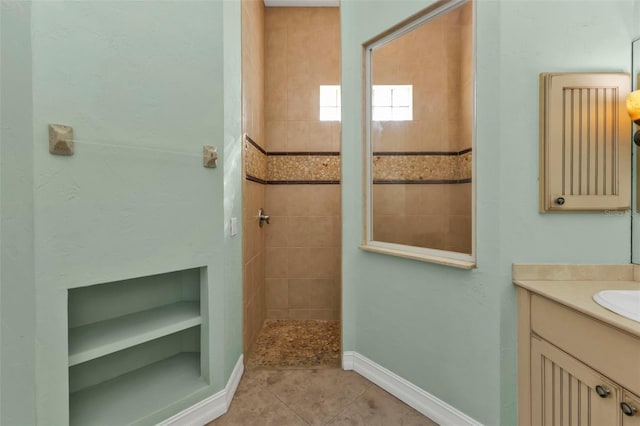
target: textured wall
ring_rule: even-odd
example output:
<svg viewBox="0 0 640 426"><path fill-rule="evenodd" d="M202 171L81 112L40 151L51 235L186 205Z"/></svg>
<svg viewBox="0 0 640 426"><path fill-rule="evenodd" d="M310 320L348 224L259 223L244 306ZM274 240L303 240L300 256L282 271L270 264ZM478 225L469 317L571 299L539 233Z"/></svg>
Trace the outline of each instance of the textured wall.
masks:
<svg viewBox="0 0 640 426"><path fill-rule="evenodd" d="M516 360L515 298L510 269L512 263L626 263L630 260L629 217L593 214L540 215L537 210L538 74L545 71L629 71L629 43L637 33L633 1L574 2L570 1L477 1L477 142L475 154L477 169L477 241L478 269L467 271L357 250L362 237L361 98L361 44L428 5L429 1L379 1L343 0L342 8L343 163L351 166L343 169L343 330L345 350L355 350L410 381L486 425L516 424Z"/></svg>
<svg viewBox="0 0 640 426"><path fill-rule="evenodd" d="M35 252L37 303L37 346L38 421L44 424L64 424L68 422L66 293L69 288L201 266L208 267L206 299L208 319L204 326L204 352L209 354L204 370L212 386L156 414L156 420L176 412L221 389L239 355L234 328L225 326L225 318L238 320L234 295L238 295L240 264L232 259L240 256L239 245L228 236L227 215L240 214L238 183L234 178L234 153L224 151L239 141L239 81L229 80L225 89L225 67L229 78L240 73L239 58L223 62L223 2L175 2L34 2L32 13L35 191ZM46 152L47 124L52 122L72 125L78 142L74 157L55 157ZM217 144L221 166L216 169L203 169L201 153L204 144ZM225 112L225 94L236 101L237 108ZM239 150L235 150L235 171L239 165ZM119 147L98 145L105 142Z"/></svg>
<svg viewBox="0 0 640 426"><path fill-rule="evenodd" d="M0 137L0 322L0 425L32 425L36 423L35 400L36 387L35 376L35 307L33 193L33 145L32 120L33 116L31 72L32 68L31 45L31 2L1 1L0 6L0 77L0 120L1 124Z"/></svg>
<svg viewBox="0 0 640 426"><path fill-rule="evenodd" d="M259 227L257 216L259 208L265 208L265 189L263 184L243 179L243 222L244 226L243 239L243 344L245 356L249 356L253 344L261 328L266 315L264 273L265 258L264 243L264 229ZM264 41L264 20L265 8L262 0L242 0L242 78L243 132L264 150L265 145L264 132L264 76L265 64ZM265 172L265 161L258 150L246 140L243 142L244 158L244 172L262 178ZM254 165L260 165L260 171L254 171Z"/></svg>

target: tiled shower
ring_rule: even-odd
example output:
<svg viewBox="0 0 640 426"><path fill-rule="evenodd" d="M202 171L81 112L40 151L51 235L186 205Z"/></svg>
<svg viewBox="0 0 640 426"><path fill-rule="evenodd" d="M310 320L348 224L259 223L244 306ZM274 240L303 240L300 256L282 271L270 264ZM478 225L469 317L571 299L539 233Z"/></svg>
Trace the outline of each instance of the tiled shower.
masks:
<svg viewBox="0 0 640 426"><path fill-rule="evenodd" d="M289 320L340 320L340 121L320 121L320 85L340 85L340 46L339 9L332 7L265 7L262 0L243 0L243 127L246 135L243 142L244 170L244 353L250 357L264 321ZM261 206L270 218L269 223L259 227L258 210Z"/></svg>

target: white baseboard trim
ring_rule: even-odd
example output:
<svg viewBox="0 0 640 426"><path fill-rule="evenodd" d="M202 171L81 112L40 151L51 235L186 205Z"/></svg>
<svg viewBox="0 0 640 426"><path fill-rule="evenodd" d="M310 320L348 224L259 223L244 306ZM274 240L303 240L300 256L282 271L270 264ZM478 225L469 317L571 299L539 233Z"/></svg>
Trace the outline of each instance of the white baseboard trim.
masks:
<svg viewBox="0 0 640 426"><path fill-rule="evenodd" d="M442 426L480 426L482 424L410 382L356 352L346 350L343 354L342 366L344 370L353 370Z"/></svg>
<svg viewBox="0 0 640 426"><path fill-rule="evenodd" d="M243 355L241 354L224 389L186 409L179 413L157 424L157 426L185 426L204 425L225 414L228 410L234 395L244 372Z"/></svg>

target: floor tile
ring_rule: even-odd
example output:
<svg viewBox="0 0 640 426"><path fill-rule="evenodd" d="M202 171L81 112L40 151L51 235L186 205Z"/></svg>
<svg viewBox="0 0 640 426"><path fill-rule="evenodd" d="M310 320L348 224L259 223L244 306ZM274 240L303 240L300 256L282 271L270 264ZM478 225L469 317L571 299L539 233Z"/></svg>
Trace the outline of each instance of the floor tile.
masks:
<svg viewBox="0 0 640 426"><path fill-rule="evenodd" d="M354 401L368 389L372 384L356 373L344 371L337 369L327 369L323 370L282 370L278 376L272 376L267 388L281 401L311 425L321 425L325 424L338 414L348 405Z"/></svg>
<svg viewBox="0 0 640 426"><path fill-rule="evenodd" d="M353 403L347 407L336 417L329 424L333 426L359 425L376 426L400 425L405 426L437 426L437 424L396 398L375 385L373 385Z"/></svg>

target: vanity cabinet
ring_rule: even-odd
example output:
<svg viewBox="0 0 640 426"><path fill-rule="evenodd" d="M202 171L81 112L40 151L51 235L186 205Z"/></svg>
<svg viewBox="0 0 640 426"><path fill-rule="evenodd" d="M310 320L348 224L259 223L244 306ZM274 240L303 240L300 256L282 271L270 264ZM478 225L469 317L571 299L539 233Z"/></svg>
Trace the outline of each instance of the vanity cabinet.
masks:
<svg viewBox="0 0 640 426"><path fill-rule="evenodd" d="M533 292L521 286L518 290L518 339L519 425L524 426L558 425L629 426L640 426L640 335L617 327L590 315L587 308L591 302L594 310L603 309L585 296L573 306L563 303L560 297L551 298L540 292Z"/></svg>

